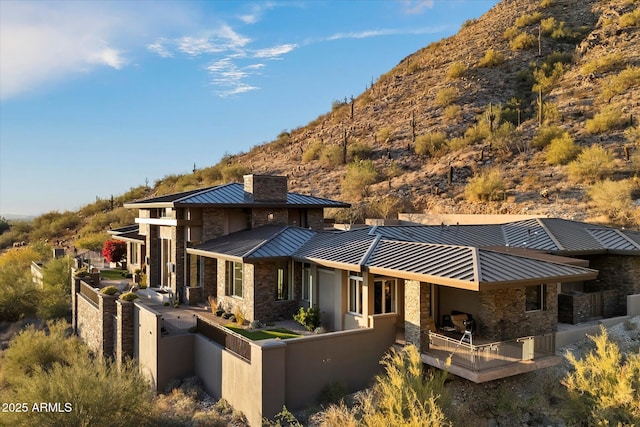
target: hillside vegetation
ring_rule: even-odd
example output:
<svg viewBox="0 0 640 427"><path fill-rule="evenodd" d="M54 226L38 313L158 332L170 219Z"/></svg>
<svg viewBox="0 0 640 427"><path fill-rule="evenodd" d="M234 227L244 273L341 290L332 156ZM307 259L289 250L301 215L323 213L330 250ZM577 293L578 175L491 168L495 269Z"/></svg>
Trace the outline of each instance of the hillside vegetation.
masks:
<svg viewBox="0 0 640 427"><path fill-rule="evenodd" d="M338 94L329 111L303 127L280 133L272 142L253 147L249 152L225 156L218 164L186 175L168 175L150 187L139 187L119 197L86 206L77 213L49 213L29 225L16 223L0 237L0 248L25 240L65 237L81 239L80 246L92 246L92 240L105 240L102 230L132 222L134 213L120 207L125 201L239 180L247 173L288 175L290 190L353 202L352 212L331 212L341 220L392 216L398 211L445 213L534 213L571 219L611 223L637 228L640 220L640 179L640 2L636 0L503 0L480 18L466 22L455 36L435 42L409 56L358 94Z"/></svg>

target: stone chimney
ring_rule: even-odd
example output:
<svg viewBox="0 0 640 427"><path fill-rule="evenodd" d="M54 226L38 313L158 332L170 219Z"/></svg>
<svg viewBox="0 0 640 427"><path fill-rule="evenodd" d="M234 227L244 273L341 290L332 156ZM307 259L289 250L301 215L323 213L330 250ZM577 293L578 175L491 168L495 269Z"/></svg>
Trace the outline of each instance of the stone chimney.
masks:
<svg viewBox="0 0 640 427"><path fill-rule="evenodd" d="M258 175L251 174L244 176L244 192L252 196L254 202L286 202L288 191L288 184L286 176Z"/></svg>

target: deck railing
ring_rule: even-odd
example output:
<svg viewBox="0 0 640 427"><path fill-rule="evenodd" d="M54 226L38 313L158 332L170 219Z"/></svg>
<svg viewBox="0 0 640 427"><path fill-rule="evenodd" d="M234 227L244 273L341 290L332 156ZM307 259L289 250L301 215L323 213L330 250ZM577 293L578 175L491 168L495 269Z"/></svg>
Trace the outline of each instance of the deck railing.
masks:
<svg viewBox="0 0 640 427"><path fill-rule="evenodd" d="M436 333L429 332L430 343L428 353L436 353L441 356L451 356L451 363L476 372L542 357L555 355L555 335L551 334L523 337L511 340L474 345Z"/></svg>
<svg viewBox="0 0 640 427"><path fill-rule="evenodd" d="M242 358L249 362L251 361L251 347L248 339L226 328L210 323L198 316L196 322L197 332L203 335L227 349Z"/></svg>

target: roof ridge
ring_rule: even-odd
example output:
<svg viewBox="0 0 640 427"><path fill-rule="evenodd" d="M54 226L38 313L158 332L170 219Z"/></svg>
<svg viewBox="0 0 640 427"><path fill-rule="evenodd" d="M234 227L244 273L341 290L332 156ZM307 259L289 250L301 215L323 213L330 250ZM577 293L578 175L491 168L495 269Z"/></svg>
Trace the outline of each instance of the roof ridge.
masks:
<svg viewBox="0 0 640 427"><path fill-rule="evenodd" d="M591 232L594 230L611 230L613 231L630 244L636 248L640 250L640 244L636 243L633 239L629 238L623 231L616 228L610 227L606 227L604 228L585 228L586 231L593 237L602 245L605 246L596 235ZM609 249L605 247L607 250Z"/></svg>
<svg viewBox="0 0 640 427"><path fill-rule="evenodd" d="M364 254L359 262L359 265L362 266L367 265L367 263L369 259L373 253L377 248L378 245L382 238L382 236L380 235L376 235L374 240L371 244L370 246Z"/></svg>
<svg viewBox="0 0 640 427"><path fill-rule="evenodd" d="M264 246L268 243L273 239L281 234L287 229L289 228L288 224L287 226L281 226L282 228L263 240L262 242L254 247L244 254L242 256L243 260L244 259L250 256L250 255L258 250ZM267 227L272 227L268 225L267 225Z"/></svg>
<svg viewBox="0 0 640 427"><path fill-rule="evenodd" d="M214 186L206 187L202 189L194 191L194 192L179 198L173 201L173 203L175 203L183 201L184 199L193 197L202 194L211 190L221 188L239 183L232 182L232 183L219 184L219 185Z"/></svg>
<svg viewBox="0 0 640 427"><path fill-rule="evenodd" d="M548 236L556 246L557 246L558 250L564 250L566 249L559 241L556 237L549 229L543 221L542 223L542 219L551 219L549 218L535 218L535 222L536 220L542 228L547 234Z"/></svg>

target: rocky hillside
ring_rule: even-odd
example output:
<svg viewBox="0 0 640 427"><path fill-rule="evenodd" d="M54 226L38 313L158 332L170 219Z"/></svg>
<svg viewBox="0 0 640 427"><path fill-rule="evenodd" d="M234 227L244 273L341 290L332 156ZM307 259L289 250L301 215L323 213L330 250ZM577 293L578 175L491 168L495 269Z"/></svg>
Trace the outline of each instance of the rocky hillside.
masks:
<svg viewBox="0 0 640 427"><path fill-rule="evenodd" d="M275 141L224 159L226 168L238 164L254 173L287 174L291 190L363 203L381 215L393 209L380 207L380 201L392 197L391 203L412 211L536 213L583 219L601 213L591 210L586 192L592 179L568 179L567 165L548 162L544 142L536 141L549 128L568 132L579 150L596 144L605 148L613 157L613 168L602 175L617 180L633 177L639 164L631 162L640 132L640 2L631 0L503 0L481 18L465 23L457 35L432 44L407 57L358 96L335 101L332 110L303 127L280 134ZM463 193L470 177L496 166L505 186L494 198L499 202L479 203ZM354 170L374 169L373 178L347 172L355 160ZM632 182L632 196L637 199L637 185Z"/></svg>

